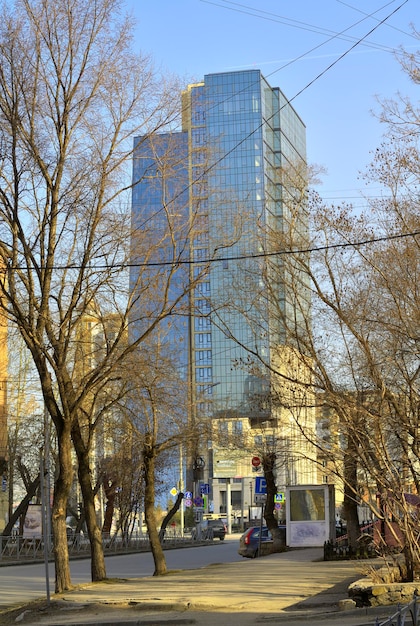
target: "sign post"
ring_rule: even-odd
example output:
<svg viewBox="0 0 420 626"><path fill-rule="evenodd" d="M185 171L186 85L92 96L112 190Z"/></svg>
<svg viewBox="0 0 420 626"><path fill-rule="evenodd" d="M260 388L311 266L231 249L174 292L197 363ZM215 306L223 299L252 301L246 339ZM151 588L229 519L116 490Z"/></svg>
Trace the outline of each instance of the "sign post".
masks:
<svg viewBox="0 0 420 626"><path fill-rule="evenodd" d="M264 506L267 500L267 485L265 477L256 477L255 482L255 494L254 496L255 500L255 504L261 505L260 522L260 530L258 546L258 555L260 555L261 544L261 540L263 521L263 516ZM259 456L252 459L252 463L254 467L256 466L254 463L254 459L258 459L258 465L260 462Z"/></svg>

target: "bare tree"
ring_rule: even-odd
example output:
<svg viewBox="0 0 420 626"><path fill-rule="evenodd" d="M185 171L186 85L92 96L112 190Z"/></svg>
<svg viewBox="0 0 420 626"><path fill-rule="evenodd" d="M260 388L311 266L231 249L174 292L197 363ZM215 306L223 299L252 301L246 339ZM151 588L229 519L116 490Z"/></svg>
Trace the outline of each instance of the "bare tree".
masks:
<svg viewBox="0 0 420 626"><path fill-rule="evenodd" d="M166 127L175 119L173 104L177 85L155 74L149 58L135 55L130 51L131 19L121 17L119 0L66 0L58 3L48 0L18 0L2 3L0 41L0 225L1 289L7 315L19 330L31 354L39 376L45 405L54 425L57 439L58 459L52 516L57 593L71 587L65 524L67 502L73 479L72 441L77 454L79 478L91 547L93 581L106 577L100 532L96 519L89 458L100 393L115 368L130 349L125 341L131 301L128 297L124 269L130 230L123 192L131 175L126 166L132 151L132 135L148 135ZM82 368L76 358L80 327L92 311L104 330L105 348L90 367ZM166 290L136 341L140 342L176 306ZM106 321L111 313L119 321L118 328L106 334ZM169 267L162 279L169 286L173 273Z"/></svg>
<svg viewBox="0 0 420 626"><path fill-rule="evenodd" d="M26 496L25 490L30 485L31 497L35 494L32 485L39 472L39 460L40 448L44 446L46 441L45 425L42 413L42 407L39 402L39 390L33 380L36 375L30 355L15 328L10 328L7 340L14 349L10 352L8 361L7 404L7 452L8 466L7 470L8 486L8 521L3 532L7 535L19 517L13 510L13 503Z"/></svg>
<svg viewBox="0 0 420 626"><path fill-rule="evenodd" d="M419 490L418 475L419 451L417 434L419 414L418 322L419 218L418 188L419 184L418 121L411 108L398 110L400 117L406 109L410 114L402 133L390 133L391 139L377 150L368 173L368 179L383 187L384 195L379 201L371 200L366 212L355 213L352 206L326 207L316 193L307 193L310 173L297 166L290 166L277 173L284 187L283 230L267 227L265 234L267 261L258 275L250 273L249 281L256 286L262 275L263 281L255 301L262 311L253 316L248 308L248 321L250 328L263 330L264 311L270 311L272 328L281 330L278 348L273 347L269 358L248 345L248 361L241 366L266 369L271 389L271 411L275 414L286 409L297 428L314 448L329 460L334 472L344 484L345 495L344 506L353 543L358 537L357 507L369 493L366 501L385 529L404 550L409 579L419 561L419 547L415 532L417 514L407 499L407 492ZM326 443L316 435L308 410L327 406L336 417L337 437ZM313 228L311 238L306 227L309 222Z"/></svg>
<svg viewBox="0 0 420 626"><path fill-rule="evenodd" d="M133 430L133 438L137 447L141 452L144 483L144 507L145 519L155 566L154 575L161 575L168 572L156 516L156 494L158 483L158 470L162 470L162 463L168 460L168 453L182 445L187 447L199 436L198 424L192 425L189 419L187 380L182 378L182 370L177 359L160 334L159 340L150 344L148 352L143 344L142 353L133 362L137 375L131 382L131 388L127 405Z"/></svg>
<svg viewBox="0 0 420 626"><path fill-rule="evenodd" d="M102 457L99 461L98 476L103 489L103 494L106 500L102 532L106 537L111 536L111 531L113 527L115 534L121 533L123 541L129 538L135 523L143 509L144 485L142 470L142 458L132 424L125 413L120 411L117 419L105 420L107 431L102 439ZM108 443L112 440L112 450Z"/></svg>
<svg viewBox="0 0 420 626"><path fill-rule="evenodd" d="M293 355L289 368L285 366L284 351L278 365L273 360L265 363L274 382L272 403L284 406L284 391L299 385L306 390L303 396L293 395L288 404L296 424L317 449L330 459L345 488L345 507L353 541L358 538L356 505L361 503L364 490L372 493L368 504L394 537L404 548L409 579L419 561L419 549L414 530L416 522L405 495L410 490L418 491L418 471L419 453L417 441L419 398L418 335L419 303L416 277L419 269L418 212L418 162L417 140L414 134L378 148L369 173L370 180L382 184L387 190L387 198L371 202L367 213L356 215L351 206L325 207L316 195L311 201L293 201L287 206L289 219L299 219L299 212L310 210L314 234L309 245L302 246L291 229L280 236L273 232L272 249L277 249L281 259L281 279L294 307L278 307L269 270L265 283L273 313L280 320ZM327 447L302 421L302 408L308 405L308 397L320 405L327 406L337 415L337 426L342 436ZM308 305L309 289L312 302L312 316ZM260 354L254 353L253 358L265 362ZM378 502L373 495L377 492L381 495ZM312 248L311 263L307 253Z"/></svg>

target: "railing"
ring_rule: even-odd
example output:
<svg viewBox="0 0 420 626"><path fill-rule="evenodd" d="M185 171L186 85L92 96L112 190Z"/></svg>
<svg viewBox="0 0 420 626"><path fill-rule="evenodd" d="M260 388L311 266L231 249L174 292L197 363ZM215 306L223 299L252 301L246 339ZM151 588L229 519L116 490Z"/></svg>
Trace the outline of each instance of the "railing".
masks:
<svg viewBox="0 0 420 626"><path fill-rule="evenodd" d="M376 546L373 540L373 523L364 523L359 528L360 535L358 539L358 544L356 549L352 549L348 543L348 535L346 534L340 536L334 541L328 541L324 543L324 561L345 560L361 558L365 559L377 556Z"/></svg>
<svg viewBox="0 0 420 626"><path fill-rule="evenodd" d="M380 621L376 617L375 626L405 626L407 616L410 621L406 623L415 626L420 626L420 604L416 595L414 598L409 604L402 607L398 606L398 610L385 621Z"/></svg>
<svg viewBox="0 0 420 626"><path fill-rule="evenodd" d="M363 559L370 558L377 556L376 546L372 543L361 543L355 550L351 548L347 541L336 541L334 542L328 541L324 543L324 561L345 560L361 558Z"/></svg>
<svg viewBox="0 0 420 626"><path fill-rule="evenodd" d="M212 541L214 538L214 533L212 528L206 528L199 530L195 528L193 528L191 532L191 537L193 541Z"/></svg>
<svg viewBox="0 0 420 626"><path fill-rule="evenodd" d="M17 535L7 537L0 535L0 564L6 564L18 562L43 560L45 556L43 538L27 538ZM118 535L110 536L103 536L103 547L105 555L119 553L150 551L150 543L147 535L134 534L127 538ZM88 538L82 534L75 534L67 538L69 554L70 558L84 555L89 556L90 552L90 544ZM166 549L197 544L197 540L193 540L191 535L182 535L173 531L166 531L162 547ZM51 538L48 543L48 558L53 558L53 543ZM206 536L200 539L204 542L213 540Z"/></svg>
<svg viewBox="0 0 420 626"><path fill-rule="evenodd" d="M44 545L42 539L35 539L24 538L20 536L12 536L8 537L0 536L0 561L34 560L42 557L44 553Z"/></svg>

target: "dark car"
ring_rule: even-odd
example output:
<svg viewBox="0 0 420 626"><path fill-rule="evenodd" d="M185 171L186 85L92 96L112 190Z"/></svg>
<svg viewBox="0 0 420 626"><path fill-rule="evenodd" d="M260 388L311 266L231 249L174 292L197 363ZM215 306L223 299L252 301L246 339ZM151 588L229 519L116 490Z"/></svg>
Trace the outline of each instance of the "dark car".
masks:
<svg viewBox="0 0 420 626"><path fill-rule="evenodd" d="M195 527L192 531L192 536L193 538L197 537L198 530L200 530L202 538L210 538L212 537L220 539L221 541L225 539L226 533L227 531L225 523L221 520L209 519L211 520L204 520L199 524L199 528Z"/></svg>
<svg viewBox="0 0 420 626"><path fill-rule="evenodd" d="M266 526L261 527L259 526L249 528L240 536L238 554L244 557L255 558L258 554L260 542L264 543L272 541L272 535Z"/></svg>

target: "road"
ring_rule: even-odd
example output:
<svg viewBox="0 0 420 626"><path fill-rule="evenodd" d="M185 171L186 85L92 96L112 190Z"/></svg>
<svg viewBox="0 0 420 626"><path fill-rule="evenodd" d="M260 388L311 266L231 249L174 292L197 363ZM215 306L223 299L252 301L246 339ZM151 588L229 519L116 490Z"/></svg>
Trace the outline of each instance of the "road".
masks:
<svg viewBox="0 0 420 626"><path fill-rule="evenodd" d="M0 567L0 606L6 606L46 596L47 592L47 581L45 564L29 564ZM197 569L213 563L221 563L238 562L244 559L237 554L239 535L226 536L225 541L214 541L212 545L164 551L169 570L182 569ZM143 577L152 575L154 570L152 554L143 552L138 554L107 556L106 560L107 574L109 578ZM73 584L77 585L90 582L90 559L71 561L71 574ZM54 593L54 563L49 563L49 576L50 594Z"/></svg>
<svg viewBox="0 0 420 626"><path fill-rule="evenodd" d="M72 626L76 624L154 624L194 623L198 626L213 626L217 624L229 624L233 626L254 626L264 621L288 626L292 623L312 624L322 626L326 623L350 626L373 624L379 614L384 620L394 608L389 607L337 612L338 601L346 598L349 583L360 577L361 562L344 561L326 562L322 560L323 548L308 548L269 555L266 559L244 559L237 554L238 534L209 546L166 551L168 568L173 574L162 578L150 576L154 570L151 553L106 557L109 581L90 585L89 560L71 561L72 580L78 586L70 593L52 599L51 608L24 612L21 607L14 615L3 613L1 624L13 624L19 619L32 624ZM44 564L0 567L0 609L26 603L30 600L46 598ZM113 577L124 580L113 581Z"/></svg>

